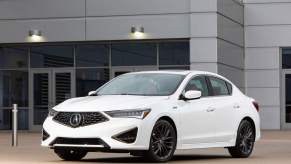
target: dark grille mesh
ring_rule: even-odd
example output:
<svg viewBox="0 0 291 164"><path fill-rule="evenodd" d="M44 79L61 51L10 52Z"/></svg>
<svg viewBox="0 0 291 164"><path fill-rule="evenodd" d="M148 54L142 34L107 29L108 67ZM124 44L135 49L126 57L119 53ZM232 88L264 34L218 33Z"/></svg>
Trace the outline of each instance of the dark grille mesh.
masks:
<svg viewBox="0 0 291 164"><path fill-rule="evenodd" d="M75 128L79 127L86 126L103 122L108 121L108 118L106 117L102 114L98 112L79 112L81 113L73 112L60 112L52 119L57 122L65 125L68 126ZM76 126L71 125L70 120L73 114L80 114L82 119L81 120L80 124Z"/></svg>

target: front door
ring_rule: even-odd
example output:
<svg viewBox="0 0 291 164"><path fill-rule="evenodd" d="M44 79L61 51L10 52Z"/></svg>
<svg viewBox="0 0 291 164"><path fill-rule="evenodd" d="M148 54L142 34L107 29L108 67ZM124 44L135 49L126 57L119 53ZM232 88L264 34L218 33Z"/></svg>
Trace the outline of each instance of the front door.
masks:
<svg viewBox="0 0 291 164"><path fill-rule="evenodd" d="M281 124L283 129L291 129L291 70L282 70L282 97L281 120Z"/></svg>
<svg viewBox="0 0 291 164"><path fill-rule="evenodd" d="M51 69L44 69L42 70L32 70L30 74L30 98L31 96L30 103L30 110L29 114L30 118L30 130L40 130L43 122L47 116L49 109L65 100L75 96L75 81L73 77L73 70Z"/></svg>

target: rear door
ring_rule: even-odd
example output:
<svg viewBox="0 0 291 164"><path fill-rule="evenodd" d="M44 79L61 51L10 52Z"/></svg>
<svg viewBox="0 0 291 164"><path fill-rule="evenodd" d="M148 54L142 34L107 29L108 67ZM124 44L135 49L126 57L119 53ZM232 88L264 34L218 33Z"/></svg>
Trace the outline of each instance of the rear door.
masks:
<svg viewBox="0 0 291 164"><path fill-rule="evenodd" d="M240 107L238 103L237 105L234 98L232 95L232 89L230 84L224 80L220 78L212 76L208 76L207 79L211 89L212 94L211 98L211 102L213 106L214 109L213 114L214 114L215 126L216 142L227 142L231 140L234 136L236 132L235 127L236 129L236 114Z"/></svg>

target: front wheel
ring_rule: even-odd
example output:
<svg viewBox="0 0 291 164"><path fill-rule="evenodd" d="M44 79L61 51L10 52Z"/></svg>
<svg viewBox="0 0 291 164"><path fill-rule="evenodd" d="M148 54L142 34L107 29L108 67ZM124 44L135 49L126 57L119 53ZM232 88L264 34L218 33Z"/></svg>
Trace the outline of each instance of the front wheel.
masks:
<svg viewBox="0 0 291 164"><path fill-rule="evenodd" d="M174 128L168 121L164 120L159 120L155 125L152 132L150 142L149 149L145 154L148 159L155 162L165 162L171 159L172 158L176 148L177 140L177 136L176 132Z"/></svg>
<svg viewBox="0 0 291 164"><path fill-rule="evenodd" d="M62 159L68 161L76 161L80 160L84 157L86 156L87 152L88 151L80 150L64 149L54 149L54 152Z"/></svg>
<svg viewBox="0 0 291 164"><path fill-rule="evenodd" d="M250 156L253 150L255 139L255 129L252 124L248 121L247 120L243 120L240 125L238 129L236 143L237 144L233 147L228 148L229 152L233 158L246 158Z"/></svg>

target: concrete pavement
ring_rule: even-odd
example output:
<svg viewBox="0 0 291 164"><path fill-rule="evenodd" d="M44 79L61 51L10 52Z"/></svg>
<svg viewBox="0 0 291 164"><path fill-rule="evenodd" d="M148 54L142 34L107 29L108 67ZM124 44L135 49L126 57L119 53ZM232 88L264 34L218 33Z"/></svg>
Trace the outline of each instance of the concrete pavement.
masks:
<svg viewBox="0 0 291 164"><path fill-rule="evenodd" d="M226 149L221 148L203 149L199 149L183 151L177 151L175 157L168 163L209 163L222 164L228 163L267 164L291 164L291 131L263 131L262 138L259 142L256 143L255 149L253 155L247 159L234 159L230 157ZM89 153L81 162L68 162L60 160L53 152L52 150L40 147L40 134L36 133L21 133L19 136L19 145L16 149L11 147L11 134L7 133L0 133L0 163L7 164L27 164L35 163L42 164L67 163L84 163L88 164L93 163L146 163L140 158L132 157L127 154L98 153Z"/></svg>

